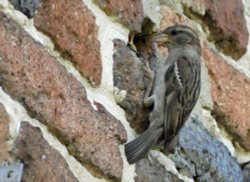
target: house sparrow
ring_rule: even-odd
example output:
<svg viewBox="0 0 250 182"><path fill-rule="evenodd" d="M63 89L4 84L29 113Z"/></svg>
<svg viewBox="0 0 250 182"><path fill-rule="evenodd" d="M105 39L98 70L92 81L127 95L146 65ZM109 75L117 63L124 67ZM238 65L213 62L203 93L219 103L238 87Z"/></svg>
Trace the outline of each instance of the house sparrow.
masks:
<svg viewBox="0 0 250 182"><path fill-rule="evenodd" d="M167 58L155 72L152 87L152 95L146 94L144 102L147 107L153 105L153 109L150 114L149 117L150 124L147 130L142 133L138 138L125 145L125 153L129 163L134 163L145 156L152 147L162 141L164 142L164 149L166 150L171 144L188 118L197 101L200 92L201 50L199 38L195 32L189 27L182 25L176 25L169 27L155 37L153 42L167 47L169 53Z"/></svg>

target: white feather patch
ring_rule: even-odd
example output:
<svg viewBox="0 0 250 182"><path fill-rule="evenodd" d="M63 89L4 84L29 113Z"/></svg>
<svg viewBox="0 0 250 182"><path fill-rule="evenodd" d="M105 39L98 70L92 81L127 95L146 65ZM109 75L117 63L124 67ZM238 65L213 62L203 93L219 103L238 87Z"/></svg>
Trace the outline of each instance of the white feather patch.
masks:
<svg viewBox="0 0 250 182"><path fill-rule="evenodd" d="M180 75L179 69L177 63L178 62L175 62L174 73L175 71L176 78L180 87L182 88L183 87L182 82Z"/></svg>

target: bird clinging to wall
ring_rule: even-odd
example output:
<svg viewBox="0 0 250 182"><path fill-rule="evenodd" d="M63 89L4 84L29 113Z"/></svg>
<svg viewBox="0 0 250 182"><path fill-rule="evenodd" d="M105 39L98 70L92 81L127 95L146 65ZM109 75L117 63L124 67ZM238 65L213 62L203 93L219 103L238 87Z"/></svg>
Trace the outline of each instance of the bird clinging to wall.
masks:
<svg viewBox="0 0 250 182"><path fill-rule="evenodd" d="M147 130L142 133L138 138L125 145L125 153L129 163L134 163L145 156L152 147L162 141L164 141L164 147L165 151L169 147L188 118L198 99L200 91L200 77L201 51L199 38L195 32L189 27L182 25L176 25L169 27L159 34L154 39L154 43L160 44L167 47L169 52L168 56L164 63L155 71L153 78L154 81L152 85L152 95L146 94L144 102L147 107L153 105L153 109L150 114L149 117L150 124Z"/></svg>

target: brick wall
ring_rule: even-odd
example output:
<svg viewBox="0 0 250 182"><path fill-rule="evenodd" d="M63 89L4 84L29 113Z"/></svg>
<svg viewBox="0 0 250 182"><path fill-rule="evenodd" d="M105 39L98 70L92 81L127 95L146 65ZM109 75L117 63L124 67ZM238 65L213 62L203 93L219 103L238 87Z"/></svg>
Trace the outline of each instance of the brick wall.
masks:
<svg viewBox="0 0 250 182"><path fill-rule="evenodd" d="M20 162L24 163L23 181L86 181L90 182L109 181L137 182L170 181L245 181L249 180L250 166L240 167L240 164L250 160L250 46L249 41L250 19L250 3L246 0L223 0L219 2L204 0L180 0L174 1L162 0L158 1L84 0L63 1L59 0L24 1L20 0L0 0L0 149L0 164L16 163ZM192 115L195 119L190 119L183 128L175 152L167 156L158 151L152 150L146 158L134 165L129 165L124 154L124 143L133 139L147 127L148 110L142 103L148 81L143 70L150 50L149 40L154 33L176 23L188 25L197 31L201 39L203 60L202 67L202 89L199 101ZM131 40L136 48L137 52L131 49Z"/></svg>

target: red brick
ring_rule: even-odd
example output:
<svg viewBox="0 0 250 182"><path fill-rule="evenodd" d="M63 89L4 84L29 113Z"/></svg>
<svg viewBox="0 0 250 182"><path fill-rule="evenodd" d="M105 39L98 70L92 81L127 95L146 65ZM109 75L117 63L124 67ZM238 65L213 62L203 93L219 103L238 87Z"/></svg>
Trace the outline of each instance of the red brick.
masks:
<svg viewBox="0 0 250 182"><path fill-rule="evenodd" d="M234 135L239 143L250 151L250 139L249 141L250 133L250 104L249 100L250 96L250 79L244 74L234 68L230 65L221 57L212 50L206 45L205 45L203 49L203 55L209 74L211 82L212 88L212 96L214 104L214 109L213 113L219 124L225 126L228 131Z"/></svg>
<svg viewBox="0 0 250 182"><path fill-rule="evenodd" d="M69 74L63 66L43 48L40 44L36 42L20 27L2 14L0 14L0 40L1 44L0 55L0 83L4 90L10 94L15 99L22 103L28 111L30 115L48 126L49 130L65 144L66 144L71 154L84 164L89 166L100 174L106 174L111 177L120 178L122 173L122 161L119 150L119 145L126 140L126 133L121 123L108 113L105 108L98 104L98 110L94 110L86 97L86 92L82 84Z"/></svg>
<svg viewBox="0 0 250 182"><path fill-rule="evenodd" d="M63 57L68 59L73 62L82 75L88 78L94 85L98 85L101 79L102 67L100 52L100 45L97 39L98 28L95 23L95 19L93 15L87 7L83 3L83 1L79 0L70 1L52 0L43 0L40 5L34 18L35 25L37 29L43 32L49 36L53 41L56 47L61 53Z"/></svg>
<svg viewBox="0 0 250 182"><path fill-rule="evenodd" d="M58 151L51 147L47 141L43 137L40 129L32 126L28 123L23 121L21 125L19 133L14 145L13 152L14 156L22 161L24 165L24 170L22 178L23 182L45 181L54 182L63 181L72 182L76 182L78 181L70 170L68 165L65 160Z"/></svg>
<svg viewBox="0 0 250 182"><path fill-rule="evenodd" d="M216 46L226 54L230 56L235 59L238 59L246 52L248 43L249 35L246 24L246 21L244 15L244 8L241 0L221 0L217 1L205 0L192 0L191 8L186 8L185 14L190 17L195 16L201 19L203 24L208 28L210 32L209 39L215 42ZM205 14L192 10L193 6L202 6L205 10Z"/></svg>
<svg viewBox="0 0 250 182"><path fill-rule="evenodd" d="M97 5L108 15L110 16L114 15L117 16L120 21L127 26L130 30L134 31L141 32L141 28L143 21L144 18L143 13L143 9L141 0L133 1L135 0L126 0L128 1L120 0L94 0Z"/></svg>

